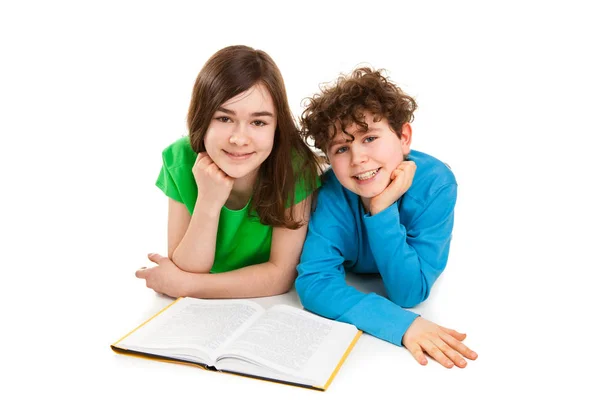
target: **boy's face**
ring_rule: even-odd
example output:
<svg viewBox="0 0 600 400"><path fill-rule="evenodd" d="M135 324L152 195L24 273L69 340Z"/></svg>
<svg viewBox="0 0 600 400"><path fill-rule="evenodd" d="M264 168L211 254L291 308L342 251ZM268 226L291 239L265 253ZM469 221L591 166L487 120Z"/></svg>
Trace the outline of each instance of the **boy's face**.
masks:
<svg viewBox="0 0 600 400"><path fill-rule="evenodd" d="M340 123L336 124L337 134L332 140L327 152L333 171L340 182L344 187L360 196L364 204L382 192L391 183L391 173L404 161L404 156L409 154L412 134L410 124L404 123L400 136L391 128L386 118L382 118L377 122L373 121L374 115L369 112L364 112L364 121L368 126L368 131L362 131L355 123L346 127L346 131L354 136L354 140L342 132Z"/></svg>

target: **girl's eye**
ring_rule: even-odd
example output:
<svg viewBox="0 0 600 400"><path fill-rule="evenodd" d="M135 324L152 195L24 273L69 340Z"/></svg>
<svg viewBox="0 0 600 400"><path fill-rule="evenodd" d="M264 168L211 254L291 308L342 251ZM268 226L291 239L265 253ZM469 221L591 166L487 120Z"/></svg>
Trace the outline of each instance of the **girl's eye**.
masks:
<svg viewBox="0 0 600 400"><path fill-rule="evenodd" d="M345 153L348 149L348 147L346 146L342 146L338 148L335 152L335 154L340 154Z"/></svg>
<svg viewBox="0 0 600 400"><path fill-rule="evenodd" d="M253 121L252 124L256 126L261 127L267 125L264 121L256 120L257 121Z"/></svg>
<svg viewBox="0 0 600 400"><path fill-rule="evenodd" d="M372 142L377 139L377 137L371 136L370 136L364 139L365 144L366 143L368 143Z"/></svg>
<svg viewBox="0 0 600 400"><path fill-rule="evenodd" d="M226 123L231 121L231 119L229 117L225 116L219 116L221 117L216 117L215 119L221 122Z"/></svg>

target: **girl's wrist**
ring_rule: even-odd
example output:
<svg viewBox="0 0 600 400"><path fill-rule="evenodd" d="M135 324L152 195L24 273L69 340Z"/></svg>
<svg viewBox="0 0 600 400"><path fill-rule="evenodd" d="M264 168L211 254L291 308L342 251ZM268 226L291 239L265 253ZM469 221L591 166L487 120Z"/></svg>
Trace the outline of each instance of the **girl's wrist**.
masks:
<svg viewBox="0 0 600 400"><path fill-rule="evenodd" d="M220 214L223 204L216 202L212 201L208 201L204 198L198 197L195 204L194 213L202 213L205 217L219 218Z"/></svg>

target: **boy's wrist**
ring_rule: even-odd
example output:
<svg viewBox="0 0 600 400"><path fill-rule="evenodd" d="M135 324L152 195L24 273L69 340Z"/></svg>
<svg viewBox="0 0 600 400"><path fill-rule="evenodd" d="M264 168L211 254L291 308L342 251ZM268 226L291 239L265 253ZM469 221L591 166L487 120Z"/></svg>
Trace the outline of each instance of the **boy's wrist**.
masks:
<svg viewBox="0 0 600 400"><path fill-rule="evenodd" d="M374 216L382 212L387 209L392 205L395 203L391 203L391 204L384 207L379 206L375 205L376 206L371 205L369 208L368 213L371 215L369 216Z"/></svg>

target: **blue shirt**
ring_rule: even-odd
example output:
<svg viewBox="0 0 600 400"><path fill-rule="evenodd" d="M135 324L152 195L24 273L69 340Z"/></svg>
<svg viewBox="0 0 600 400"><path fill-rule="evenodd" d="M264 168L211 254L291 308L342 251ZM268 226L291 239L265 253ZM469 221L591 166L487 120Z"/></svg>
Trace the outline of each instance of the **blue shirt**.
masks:
<svg viewBox="0 0 600 400"><path fill-rule="evenodd" d="M427 298L433 284L445 268L448 258L457 192L457 185L453 173L445 164L431 156L417 151L411 151L409 159L415 162L417 167L411 187L398 201L374 216L366 213L359 197L342 186L331 169L324 174L323 184L317 195L317 206L311 217L298 271L296 289L303 305L306 309L326 317L349 323L369 334L401 346L403 334L418 315L405 309L415 306ZM364 294L345 282L345 270L357 273L380 273L386 290L387 298L374 293Z"/></svg>

